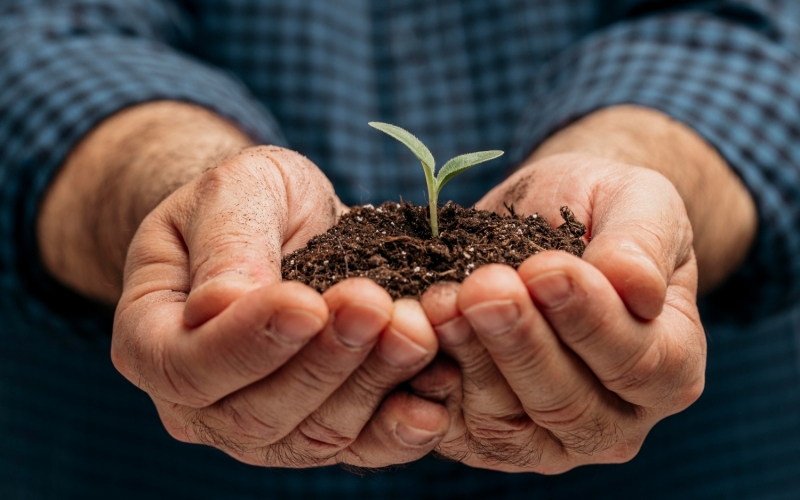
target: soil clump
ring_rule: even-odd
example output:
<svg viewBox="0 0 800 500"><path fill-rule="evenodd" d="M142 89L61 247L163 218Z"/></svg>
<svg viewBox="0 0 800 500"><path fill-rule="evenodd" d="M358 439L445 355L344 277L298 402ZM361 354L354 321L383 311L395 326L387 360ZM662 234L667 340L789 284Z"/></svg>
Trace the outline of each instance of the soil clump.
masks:
<svg viewBox="0 0 800 500"><path fill-rule="evenodd" d="M427 208L406 203L387 202L376 208L369 205L354 208L328 231L311 239L305 247L285 256L282 260L282 279L300 281L322 292L345 278L368 277L386 289L394 299L405 297L419 298L430 285L439 281L462 281L477 268L490 263L506 264L516 269L527 257L545 250L563 250L580 257L586 247L582 238L587 228L576 219L567 207L560 208L565 223L553 229L544 218L535 214L524 218L514 213L513 206L507 208L511 216L502 216L492 212L463 208L450 202L439 210L440 238L432 238Z"/></svg>

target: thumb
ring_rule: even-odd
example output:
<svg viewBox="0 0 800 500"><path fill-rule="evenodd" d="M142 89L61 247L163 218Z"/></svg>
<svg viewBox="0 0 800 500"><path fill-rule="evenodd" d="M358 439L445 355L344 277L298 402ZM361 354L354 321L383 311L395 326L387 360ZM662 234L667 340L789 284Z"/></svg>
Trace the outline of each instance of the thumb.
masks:
<svg viewBox="0 0 800 500"><path fill-rule="evenodd" d="M596 184L592 212L592 235L583 258L599 269L609 280L632 313L644 319L652 319L658 316L663 309L667 288L675 269L691 260L692 250L692 231L684 204L674 187L664 176L652 171L639 168L633 176L628 170L623 174Z"/></svg>
<svg viewBox="0 0 800 500"><path fill-rule="evenodd" d="M240 296L252 289L280 282L281 249L287 231L288 211L286 188L280 165L268 155L263 154L263 148L252 148L232 157L194 181L192 187L181 194L185 198L178 203L187 209L175 211L174 223L184 240L188 254L190 292L184 310L184 322L190 327L197 326L218 314Z"/></svg>

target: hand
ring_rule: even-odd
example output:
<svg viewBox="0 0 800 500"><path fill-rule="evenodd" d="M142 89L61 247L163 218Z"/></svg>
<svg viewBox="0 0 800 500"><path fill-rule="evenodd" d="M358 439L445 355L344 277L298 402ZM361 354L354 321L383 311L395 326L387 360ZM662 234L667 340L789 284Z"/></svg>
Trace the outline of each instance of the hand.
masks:
<svg viewBox="0 0 800 500"><path fill-rule="evenodd" d="M449 418L443 406L402 392L386 397L397 385L413 376L434 357L438 343L420 305L414 301L393 301L385 291L368 279L345 280L322 295L302 284L280 281L280 257L331 226L344 209L326 178L311 162L296 153L275 147L250 148L226 160L171 194L144 219L128 249L123 291L116 314L112 348L113 363L123 375L150 395L168 432L178 440L211 445L246 463L267 466L307 467L342 462L366 468L417 460L434 448L447 429Z"/></svg>
<svg viewBox="0 0 800 500"><path fill-rule="evenodd" d="M624 462L635 456L650 429L661 419L684 409L698 398L703 389L706 346L696 304L697 268L692 243L692 230L682 200L671 183L661 175L650 170L612 161L579 155L557 155L533 162L492 191L477 206L501 212L504 201L523 214L538 212L557 224L559 206L569 205L579 220L587 222L591 237L583 260L561 252L546 252L531 257L516 271L507 266L491 265L476 270L462 285L444 284L430 289L421 302L438 336L441 350L456 362L463 380L448 398L453 421L437 452L472 466L508 471L535 471L548 474L559 473L583 464ZM430 369L412 381L412 387L424 394L431 378L447 378L457 387L458 374L441 363L434 377Z"/></svg>

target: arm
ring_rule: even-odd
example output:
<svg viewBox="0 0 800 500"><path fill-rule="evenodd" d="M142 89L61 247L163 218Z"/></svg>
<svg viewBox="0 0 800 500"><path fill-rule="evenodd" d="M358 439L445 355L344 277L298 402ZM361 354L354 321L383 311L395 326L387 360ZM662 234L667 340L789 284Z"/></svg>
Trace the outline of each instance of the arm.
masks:
<svg viewBox="0 0 800 500"><path fill-rule="evenodd" d="M407 301L393 302L379 286L365 280L346 281L322 295L303 285L281 282L279 262L283 250L301 245L312 235L329 228L342 208L327 180L316 167L300 155L278 147L244 148L249 142L235 127L205 110L179 103L151 103L124 111L105 121L73 152L45 198L39 221L42 251L59 279L77 290L113 304L118 299L111 358L121 373L151 395L167 430L178 440L213 445L238 459L254 465L308 467L342 461L369 468L422 457L442 436L448 421L441 406L401 393L384 401L388 393L430 361L436 350L436 340L418 303ZM65 223L64 213L78 215L73 222Z"/></svg>
<svg viewBox="0 0 800 500"><path fill-rule="evenodd" d="M122 273L128 245L144 217L173 191L233 154L251 145L251 141L235 126L209 111L190 105L172 102L159 102L131 108L115 115L85 137L71 153L51 185L43 201L38 218L37 233L42 261L51 274L64 284L86 296L108 304L116 304L122 291Z"/></svg>
<svg viewBox="0 0 800 500"><path fill-rule="evenodd" d="M558 206L569 205L589 227L589 243L583 260L549 251L532 257L515 272L503 266L481 268L461 285L432 289L422 302L437 332L442 350L454 359L463 376L463 387L450 397L463 411L438 450L477 467L559 473L581 464L622 462L633 458L646 435L658 421L689 406L703 391L706 345L697 305L697 286L726 318L763 316L797 299L796 259L799 240L792 230L800 202L799 150L796 144L800 89L790 75L799 68L797 31L782 23L798 6L779 1L761 9L734 9L725 2L698 5L692 10L657 13L621 21L578 42L546 67L534 85L534 98L518 134L520 170L488 194L478 206L501 211L505 200L522 213L540 212L556 224ZM423 374L413 385L423 393L427 382Z"/></svg>
<svg viewBox="0 0 800 500"><path fill-rule="evenodd" d="M461 367L463 384L459 403L464 411L438 450L448 456L464 456L469 465L511 471L563 472L581 464L622 462L634 457L650 429L660 420L686 408L699 397L704 385L705 339L696 304L698 267L692 244L693 224L728 223L729 209L751 214L738 231L752 235L755 223L749 196L723 164L699 160L714 158L713 151L690 130L651 110L622 107L604 110L581 120L545 142L515 174L488 194L478 205L498 212L513 203L519 213L539 213L555 222L560 205L569 205L579 220L588 222L590 239L583 260L558 252L546 252L529 258L516 272L504 266L487 266L477 270L460 286L446 286L428 291L422 302L437 333L441 348ZM719 207L703 198L708 196L685 180L696 175L696 167L705 171L698 176L714 183L719 199L735 201L728 207ZM664 173L685 183L686 202L667 176L652 171L664 158L674 159L674 165ZM635 138L614 128L617 122L638 124ZM744 255L710 245L718 255ZM415 386L424 393L426 381L422 376ZM730 272L736 261L719 264ZM652 146L640 158L635 157L647 144ZM692 222L686 209L696 207ZM651 169L627 162L648 163ZM471 441L485 444L464 448Z"/></svg>
<svg viewBox="0 0 800 500"><path fill-rule="evenodd" d="M21 313L30 323L55 325L57 334L67 334L72 316L53 313L64 292L41 293L47 281L34 256L36 232L44 264L61 283L99 302L117 303L111 358L121 373L151 396L168 431L177 439L214 446L243 461L259 465L306 467L341 462L370 467L413 460L427 453L442 436L449 422L442 406L404 394L387 395L435 355L436 340L418 304L392 301L375 283L353 280L322 296L307 287L280 282L280 254L303 244L310 236L327 228L343 209L324 174L301 155L273 145L242 149L252 142L273 144L282 142L272 119L237 81L174 50L185 19L172 3L144 0L133 2L9 2L0 8L0 50L14 63L0 66L0 114L2 177L3 278L20 292Z"/></svg>
<svg viewBox="0 0 800 500"><path fill-rule="evenodd" d="M757 230L745 260L713 290L705 286L715 280L704 272L705 262L700 262L703 290L709 292L702 301L708 318L748 320L765 316L796 302L800 294L800 241L794 228L800 212L800 144L797 125L800 121L800 84L794 76L800 67L800 35L793 20L800 14L800 3L780 0L775 2L686 2L676 9L643 8L620 14L612 25L590 34L556 56L542 69L531 87L531 102L516 133L517 147L509 154L521 164L536 147L570 124L602 109L623 105L634 105L658 111L689 128L710 145L745 185L754 202L758 218ZM709 184L707 190L710 196L715 186ZM695 236L701 238L699 226Z"/></svg>
<svg viewBox="0 0 800 500"><path fill-rule="evenodd" d="M37 239L37 219L44 193L71 152L99 123L126 108L153 101L186 101L211 111L243 132L238 133L257 143L283 144L282 136L270 114L233 78L181 53L173 47L188 43L192 19L173 2L154 0L80 2L76 1L58 2L11 0L0 5L0 56L5 62L0 68L0 199L0 238L6 243L0 259L6 282L18 292L16 305L9 307L24 321L55 332L90 326L90 333L103 337L108 326L97 320L96 307L83 302L57 285L40 263ZM46 257L48 266L56 265L51 256ZM78 222L65 216L65 223ZM119 278L110 288L119 286Z"/></svg>

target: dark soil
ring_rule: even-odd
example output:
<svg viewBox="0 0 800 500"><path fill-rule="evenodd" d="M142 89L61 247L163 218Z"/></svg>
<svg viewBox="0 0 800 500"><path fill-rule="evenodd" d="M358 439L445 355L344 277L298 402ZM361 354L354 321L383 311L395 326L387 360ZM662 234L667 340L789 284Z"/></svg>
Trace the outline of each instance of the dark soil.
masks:
<svg viewBox="0 0 800 500"><path fill-rule="evenodd" d="M368 277L384 287L393 298L408 297L418 298L432 283L447 280L461 282L474 270L489 263L501 263L516 268L528 257L545 250L559 249L580 257L586 247L581 238L586 232L585 226L576 220L567 206L560 209L565 223L554 229L540 216L519 217L509 206L510 216L503 216L490 212L464 208L448 203L439 212L440 238L431 238L427 207L387 202L377 208L369 206L354 208L327 232L311 239L306 247L285 256L282 262L283 279L303 282L321 292L347 277Z"/></svg>

